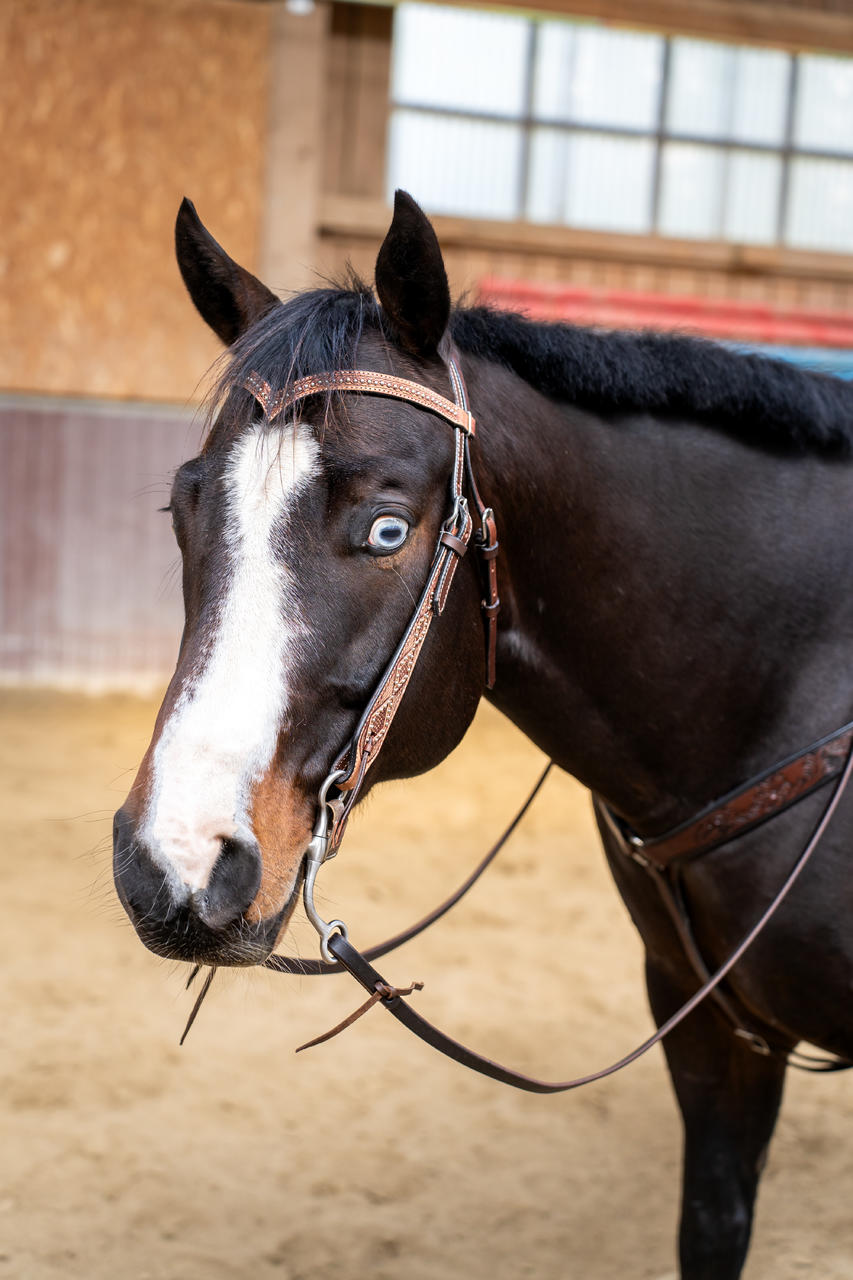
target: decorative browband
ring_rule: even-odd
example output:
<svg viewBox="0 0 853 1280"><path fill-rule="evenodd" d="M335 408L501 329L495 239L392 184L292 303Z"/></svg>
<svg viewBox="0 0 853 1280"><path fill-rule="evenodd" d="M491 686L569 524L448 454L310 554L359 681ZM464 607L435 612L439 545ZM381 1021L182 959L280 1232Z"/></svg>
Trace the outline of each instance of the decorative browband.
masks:
<svg viewBox="0 0 853 1280"><path fill-rule="evenodd" d="M261 405L268 421L272 421L280 414L297 402L312 395L334 392L358 392L402 400L416 405L441 417L452 426L472 437L475 433L475 421L470 412L422 384L385 374L361 370L343 370L306 376L293 383L288 391L280 390L274 393L269 383L254 371L249 374L243 385Z"/></svg>

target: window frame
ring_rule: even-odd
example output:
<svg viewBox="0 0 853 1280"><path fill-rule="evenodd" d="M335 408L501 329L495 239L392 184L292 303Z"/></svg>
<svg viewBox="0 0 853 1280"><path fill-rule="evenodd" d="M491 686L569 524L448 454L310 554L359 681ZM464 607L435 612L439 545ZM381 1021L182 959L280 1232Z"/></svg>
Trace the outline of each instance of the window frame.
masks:
<svg viewBox="0 0 853 1280"><path fill-rule="evenodd" d="M397 110L441 119L516 126L520 132L520 157L512 219L531 225L548 225L588 232L691 239L661 229L664 150L670 142L723 152L723 184L716 217L717 233L695 239L775 249L827 253L845 253L839 246L792 242L788 234L793 167L797 160L818 160L853 163L853 151L830 147L803 146L795 142L795 133L802 57L826 56L769 45L759 46L783 55L787 61L787 81L783 131L780 142L745 141L728 134L697 134L667 126L667 115L672 77L673 47L676 41L687 39L716 44L730 49L753 48L757 46L686 34L654 32L662 42L661 68L654 127L630 126L534 114L535 71L543 25L556 19L523 17L527 30L524 64L523 110L515 114L431 104L391 93L388 129ZM568 221L544 222L529 217L530 164L534 130L549 129L566 138L581 134L599 134L615 138L650 140L653 148L649 203L645 230L625 233L611 232L606 227ZM726 189L732 155L739 153L768 156L780 160L781 168L775 213L774 238L748 242L725 234ZM485 217L489 214L456 214L445 210L445 216Z"/></svg>

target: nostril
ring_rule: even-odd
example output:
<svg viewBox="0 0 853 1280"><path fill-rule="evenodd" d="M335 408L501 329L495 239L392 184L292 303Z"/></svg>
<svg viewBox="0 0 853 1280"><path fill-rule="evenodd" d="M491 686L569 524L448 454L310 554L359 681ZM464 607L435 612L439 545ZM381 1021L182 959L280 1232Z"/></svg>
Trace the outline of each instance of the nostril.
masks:
<svg viewBox="0 0 853 1280"><path fill-rule="evenodd" d="M155 863L146 844L137 839L133 819L122 808L114 815L113 830L113 863L114 881L119 898L134 923L144 921L148 925L167 923L180 909L169 877L162 867Z"/></svg>
<svg viewBox="0 0 853 1280"><path fill-rule="evenodd" d="M212 929L222 929L243 915L255 898L261 883L262 867L259 849L254 842L227 838L222 840L222 849L212 871L206 889L192 896L193 905L200 920Z"/></svg>

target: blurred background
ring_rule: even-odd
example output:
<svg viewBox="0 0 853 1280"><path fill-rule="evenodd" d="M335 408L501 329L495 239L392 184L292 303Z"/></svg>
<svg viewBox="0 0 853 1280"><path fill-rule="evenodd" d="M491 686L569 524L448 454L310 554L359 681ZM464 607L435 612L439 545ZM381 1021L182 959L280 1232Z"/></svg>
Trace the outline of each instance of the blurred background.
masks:
<svg viewBox="0 0 853 1280"><path fill-rule="evenodd" d="M176 654L182 623L177 556L164 506L173 469L199 449L205 372L220 350L189 302L173 259L173 222L184 194L229 253L283 294L340 274L347 260L369 279L396 185L407 187L434 219L455 293L551 319L697 332L848 376L853 372L853 0L515 0L513 7L255 0L0 0L0 715L0 948L0 1280L319 1280L333 1272L340 1280L673 1280L680 1132L660 1054L605 1084L556 1100L514 1094L460 1072L373 1014L333 1044L293 1059L293 1046L340 1020L359 999L349 987L240 972L219 975L185 1049L176 1046L189 1006L185 968L156 961L135 938L110 887L110 818L131 784ZM425 979L423 1013L487 1053L541 1075L580 1073L615 1059L649 1033L639 945L598 854L585 793L564 776L553 781L484 884L450 918L394 959L391 980ZM379 791L322 883L326 915L343 915L364 945L403 927L447 894L520 802L542 763L532 745L487 707L454 757L427 778ZM748 1280L851 1280L850 1153L838 1137L853 1119L847 1079L793 1079L762 1191ZM314 933L297 924L284 945L314 954Z"/></svg>
<svg viewBox="0 0 853 1280"><path fill-rule="evenodd" d="M180 620L169 521L153 517L173 467L199 444L192 412L217 347L184 294L172 253L172 225L184 193L230 253L281 292L299 289L351 262L369 278L395 186L405 186L434 217L455 291L545 316L605 324L677 328L761 346L847 374L853 362L853 6L845 0L545 0L507 10L439 4L271 3L231 0L3 0L2 137L6 171L0 194L0 511L0 680L45 681L92 688L156 686L171 667Z"/></svg>

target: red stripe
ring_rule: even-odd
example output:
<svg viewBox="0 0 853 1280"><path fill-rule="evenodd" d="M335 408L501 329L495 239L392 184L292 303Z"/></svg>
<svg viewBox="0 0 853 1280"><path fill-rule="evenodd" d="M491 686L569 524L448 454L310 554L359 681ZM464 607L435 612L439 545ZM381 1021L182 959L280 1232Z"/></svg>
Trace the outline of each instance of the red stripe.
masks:
<svg viewBox="0 0 853 1280"><path fill-rule="evenodd" d="M616 328L668 330L679 329L712 337L781 345L853 348L853 313L775 306L763 303L579 286L554 285L489 277L480 282L477 301L501 308L522 311L535 319L565 321Z"/></svg>

